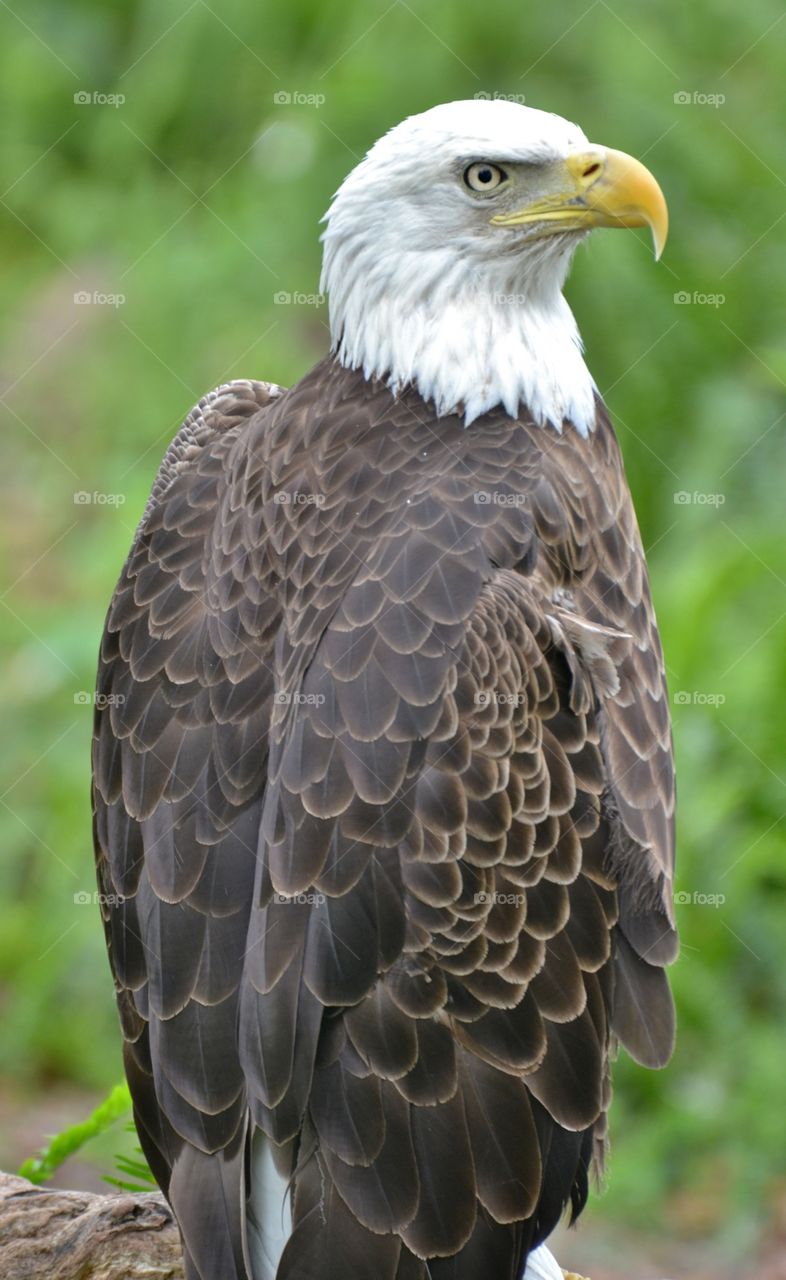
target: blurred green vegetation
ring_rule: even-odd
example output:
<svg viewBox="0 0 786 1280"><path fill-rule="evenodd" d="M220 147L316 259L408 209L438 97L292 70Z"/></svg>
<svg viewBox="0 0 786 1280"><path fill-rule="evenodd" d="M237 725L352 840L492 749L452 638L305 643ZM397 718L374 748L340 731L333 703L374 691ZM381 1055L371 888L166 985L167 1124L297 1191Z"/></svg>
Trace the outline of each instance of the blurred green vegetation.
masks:
<svg viewBox="0 0 786 1280"><path fill-rule="evenodd" d="M621 1059L617 1069L610 1188L590 1215L687 1235L713 1235L735 1250L764 1228L783 1189L786 869L784 862L785 559L783 554L784 398L783 286L782 9L777 0L641 6L626 2L560 7L430 0L290 0L274 12L242 2L91 0L17 0L0 8L0 273L0 388L6 461L0 474L4 588L0 620L3 725L0 800L0 1080L16 1105L31 1108L57 1085L81 1086L94 1102L121 1077L119 1038L97 907L79 898L93 893L88 787L91 710L78 696L91 689L103 614L165 445L194 400L232 375L295 381L326 349L325 311L307 302L280 304L275 294L315 294L319 271L318 219L342 177L380 133L406 115L447 99L510 93L579 121L591 138L644 157L668 193L673 229L663 263L654 266L644 235L598 233L579 254L568 288L595 376L615 415L649 556L673 695L680 795L678 907L685 949L672 975L681 1017L677 1053L667 1072L652 1075ZM113 503L73 500L80 493L119 495ZM92 100L95 94L124 95L120 105Z"/></svg>
<svg viewBox="0 0 786 1280"><path fill-rule="evenodd" d="M55 1137L36 1155L25 1160L19 1170L20 1175L37 1184L48 1182L62 1164L87 1144L91 1143L115 1126L120 1119L127 1118L132 1105L130 1092L126 1083L113 1087L109 1094L86 1119L70 1125ZM143 1165L148 1181L152 1180L151 1170Z"/></svg>

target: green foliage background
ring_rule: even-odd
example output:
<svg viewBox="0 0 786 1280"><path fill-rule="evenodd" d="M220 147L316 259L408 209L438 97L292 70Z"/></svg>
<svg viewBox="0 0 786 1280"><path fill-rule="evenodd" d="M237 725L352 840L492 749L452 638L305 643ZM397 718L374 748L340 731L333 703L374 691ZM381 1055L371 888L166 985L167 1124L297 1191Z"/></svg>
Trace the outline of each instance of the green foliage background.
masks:
<svg viewBox="0 0 786 1280"><path fill-rule="evenodd" d="M619 1061L610 1190L593 1214L685 1234L707 1233L736 1248L765 1227L783 1179L786 878L784 863L784 395L783 290L784 170L780 97L786 27L778 0L542 5L456 0L291 0L274 8L240 1L69 0L19 0L0 8L0 382L4 462L0 476L3 547L0 835L0 1080L29 1107L55 1082L73 1082L98 1098L121 1076L118 1031L97 908L77 898L94 890L87 790L91 710L77 695L91 689L103 614L164 447L193 401L232 375L293 382L325 351L325 310L304 302L282 306L275 294L315 294L319 270L318 220L338 182L378 135L404 116L446 99L510 93L579 121L590 137L646 159L669 198L673 230L663 263L654 266L643 234L598 234L578 255L568 289L595 375L616 419L647 547L673 693L680 794L678 907L685 947L673 975L680 1016L679 1046L670 1069L656 1075ZM122 305L74 302L79 290L125 296ZM124 94L120 105L75 102L78 93ZM74 503L79 492L120 495L123 504ZM276 95L321 95L322 103L276 101ZM725 895L716 907L694 895ZM693 97L723 94L719 106Z"/></svg>

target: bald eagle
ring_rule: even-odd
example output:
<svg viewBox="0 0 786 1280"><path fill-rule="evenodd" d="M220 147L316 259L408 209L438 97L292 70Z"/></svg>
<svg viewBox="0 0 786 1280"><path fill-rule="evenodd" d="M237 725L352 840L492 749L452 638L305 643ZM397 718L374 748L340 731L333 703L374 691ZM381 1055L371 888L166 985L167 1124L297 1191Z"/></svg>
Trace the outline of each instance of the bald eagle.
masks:
<svg viewBox="0 0 786 1280"><path fill-rule="evenodd" d="M562 1275L544 1242L566 1209L578 1216L605 1149L611 1062L620 1042L640 1064L662 1067L673 1048L674 1011L664 971L677 952L672 904L674 777L663 663L642 545L613 427L588 369L562 287L574 249L593 226L650 226L659 253L668 228L664 195L636 159L591 143L574 123L509 102L482 100L440 105L393 128L344 181L325 219L323 288L329 294L332 350L293 388L241 380L214 389L189 414L166 454L109 609L101 649L93 758L96 862L136 1123L143 1149L181 1228L188 1280L525 1280Z"/></svg>

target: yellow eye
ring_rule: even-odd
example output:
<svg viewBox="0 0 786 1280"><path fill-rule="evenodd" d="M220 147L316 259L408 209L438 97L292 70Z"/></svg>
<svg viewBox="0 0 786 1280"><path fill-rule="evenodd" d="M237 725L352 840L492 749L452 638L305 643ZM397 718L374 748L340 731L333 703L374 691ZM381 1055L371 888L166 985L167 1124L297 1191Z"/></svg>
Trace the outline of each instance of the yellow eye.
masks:
<svg viewBox="0 0 786 1280"><path fill-rule="evenodd" d="M465 184L472 190L478 192L489 192L499 187L507 178L507 174L499 167L488 162L476 162L467 167L464 173Z"/></svg>

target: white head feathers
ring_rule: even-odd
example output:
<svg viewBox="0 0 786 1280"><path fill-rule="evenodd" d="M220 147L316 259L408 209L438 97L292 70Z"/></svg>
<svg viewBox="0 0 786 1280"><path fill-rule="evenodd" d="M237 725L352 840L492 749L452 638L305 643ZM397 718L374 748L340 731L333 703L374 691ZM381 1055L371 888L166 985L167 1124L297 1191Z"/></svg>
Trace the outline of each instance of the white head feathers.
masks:
<svg viewBox="0 0 786 1280"><path fill-rule="evenodd" d="M536 240L523 229L493 226L489 198L468 189L464 174L472 162L487 161L515 169L520 183L537 182L538 169L588 144L581 129L557 116L502 100L474 100L441 105L404 121L379 140L341 185L327 214L321 289L329 294L332 346L343 365L386 380L394 392L412 382L440 415L458 410L468 423L499 404L513 417L526 406L537 421L560 428L566 418L584 435L593 428L595 418L594 383L582 357L580 336L561 291L574 249L585 232L571 232Z"/></svg>

